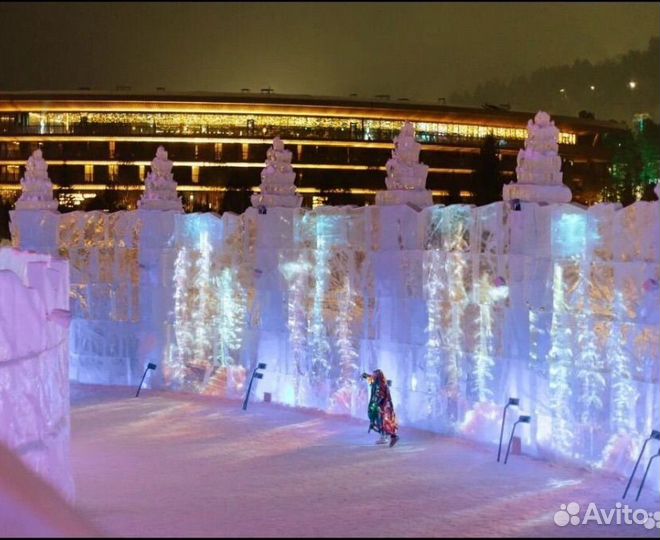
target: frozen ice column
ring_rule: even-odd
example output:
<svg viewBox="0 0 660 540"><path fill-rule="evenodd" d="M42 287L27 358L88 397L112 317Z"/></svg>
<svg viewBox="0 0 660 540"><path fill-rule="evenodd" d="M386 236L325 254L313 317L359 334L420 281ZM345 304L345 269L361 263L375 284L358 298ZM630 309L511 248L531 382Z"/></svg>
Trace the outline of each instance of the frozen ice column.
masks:
<svg viewBox="0 0 660 540"><path fill-rule="evenodd" d="M251 202L253 206L299 208L302 203L302 196L298 195L294 182L296 174L293 170L291 164L292 155L290 150L285 150L283 142L279 137L275 137L272 145L267 152L266 166L261 173L260 193L252 195Z"/></svg>
<svg viewBox="0 0 660 540"><path fill-rule="evenodd" d="M26 165L25 175L21 180L22 193L15 205L16 210L57 210L58 202L53 199L53 185L48 176L47 170L48 166L43 157L41 149L36 149L28 159Z"/></svg>
<svg viewBox="0 0 660 540"><path fill-rule="evenodd" d="M155 158L151 161L151 170L146 179L145 184L145 192L138 203L138 207L143 210L168 210L183 211L183 206L181 200L176 191L177 185L173 178L172 169L173 163L168 158L168 154L163 146L159 146L157 150Z"/></svg>
<svg viewBox="0 0 660 540"><path fill-rule="evenodd" d="M525 202L568 203L572 198L572 194L569 188L562 183L561 159L558 153L558 146L559 130L546 112L538 111L533 120L528 121L527 130L528 134L525 144L525 148L518 152L516 173L518 182L508 184L503 187L503 200L518 199Z"/></svg>
<svg viewBox="0 0 660 540"><path fill-rule="evenodd" d="M432 194L426 187L426 180L428 172L428 166L419 162L419 154L422 146L415 139L415 130L413 124L407 120L403 126L398 136L393 139L395 147L386 165L387 176L386 181L387 190L376 193L376 205L401 205L411 203L421 208L433 205Z"/></svg>

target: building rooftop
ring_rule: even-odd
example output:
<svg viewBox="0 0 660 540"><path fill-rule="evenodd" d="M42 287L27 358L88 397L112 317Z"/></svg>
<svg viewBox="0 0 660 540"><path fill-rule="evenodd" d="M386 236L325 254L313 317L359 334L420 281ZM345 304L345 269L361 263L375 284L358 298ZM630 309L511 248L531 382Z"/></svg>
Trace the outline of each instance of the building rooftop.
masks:
<svg viewBox="0 0 660 540"><path fill-rule="evenodd" d="M0 111L21 111L34 110L35 104L43 109L63 111L84 110L134 110L157 112L167 112L280 114L334 116L365 118L382 118L418 121L454 122L458 121L521 127L537 113L483 108L454 106L439 103L380 98L299 95L257 92L217 93L213 92L153 91L119 89L106 90L0 91ZM625 125L616 122L555 115L548 111L558 127L581 133L626 129Z"/></svg>

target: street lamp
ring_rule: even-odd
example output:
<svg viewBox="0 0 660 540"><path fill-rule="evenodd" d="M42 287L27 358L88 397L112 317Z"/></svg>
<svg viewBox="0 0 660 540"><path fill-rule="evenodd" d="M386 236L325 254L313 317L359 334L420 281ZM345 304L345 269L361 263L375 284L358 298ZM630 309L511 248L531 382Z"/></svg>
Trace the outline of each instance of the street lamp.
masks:
<svg viewBox="0 0 660 540"><path fill-rule="evenodd" d="M250 395L251 390L254 379L263 379L263 373L257 371L259 370L263 370L267 367L266 363L258 363L258 365L254 368L249 384L243 404L243 410L247 409L248 402Z"/></svg>
<svg viewBox="0 0 660 540"><path fill-rule="evenodd" d="M142 378L135 397L139 397L140 391L142 387L142 385L149 370L155 370L157 366L153 363L148 363Z"/></svg>
<svg viewBox="0 0 660 540"><path fill-rule="evenodd" d="M626 487L623 494L622 499L625 499L629 489L634 476L638 467L647 445L651 440L655 440L660 441L660 431L656 430L652 430L652 431L648 438L644 442L634 467L630 476ZM643 480L640 487L637 498L639 498L639 491L640 493L644 482ZM647 468L647 472L653 458L652 457ZM646 479L646 473L643 478Z"/></svg>
<svg viewBox="0 0 660 540"><path fill-rule="evenodd" d="M501 426L501 431L500 435L498 451L497 460L499 463L500 459L502 442L504 426L506 417L507 410L509 406L519 406L519 398L514 398L510 397L508 401L503 410L503 414Z"/></svg>
<svg viewBox="0 0 660 540"><path fill-rule="evenodd" d="M504 463L506 465L508 461L509 454L516 427L519 423L530 424L531 422L531 416L527 415L520 415L518 420L513 425L508 445Z"/></svg>

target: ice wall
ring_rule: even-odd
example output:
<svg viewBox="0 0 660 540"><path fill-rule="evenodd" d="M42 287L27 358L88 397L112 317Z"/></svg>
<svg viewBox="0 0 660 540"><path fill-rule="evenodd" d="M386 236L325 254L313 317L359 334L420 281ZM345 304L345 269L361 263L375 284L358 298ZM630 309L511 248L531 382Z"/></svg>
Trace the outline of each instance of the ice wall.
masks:
<svg viewBox="0 0 660 540"><path fill-rule="evenodd" d="M269 208L265 215L249 208L243 216L160 212L95 213L61 216L57 252L68 250L72 267L88 269L85 279L72 278L72 294L77 284L84 290L89 312L77 308L71 349L82 350L79 335L89 334L103 343L132 336L134 347L118 356L117 371L111 377L106 363L86 370L89 382L133 382L147 361L158 361L157 383L174 389L241 397L247 376L257 362L267 362L266 377L257 384L256 398L270 391L275 401L365 417L367 390L358 373L380 367L393 382L393 395L400 423L496 443L502 406L510 395L521 398L520 413L533 414L534 421L520 430L526 452L627 471L643 437L660 424L660 297L660 203L639 202L623 209L616 205L597 205L588 209L569 204L522 203L518 211L508 204L433 206L418 212L408 205L373 207ZM100 317L111 293L94 296L95 283L110 291L128 280L138 308L129 327L117 327L111 316ZM11 216L22 246L27 239L17 211ZM88 354L90 364L109 356L92 348ZM129 272L122 264L129 249L133 250ZM32 242L53 242L32 230ZM129 244L121 231L132 231Z"/></svg>
<svg viewBox="0 0 660 540"><path fill-rule="evenodd" d="M143 211L109 213L100 211L67 213L24 211L11 212L12 238L14 245L37 251L68 258L70 266L70 288L72 319L70 334L71 379L85 383L137 385L147 362L159 362L162 352L164 333L163 321L168 310L161 305L172 298L171 270L173 263L167 247L172 243L175 212ZM151 376L145 383L151 384Z"/></svg>
<svg viewBox="0 0 660 540"><path fill-rule="evenodd" d="M68 261L46 255L23 252L10 248L0 248L0 439L31 468L71 500L74 494L73 478L69 458L70 419L69 414L68 340L69 314L69 284Z"/></svg>

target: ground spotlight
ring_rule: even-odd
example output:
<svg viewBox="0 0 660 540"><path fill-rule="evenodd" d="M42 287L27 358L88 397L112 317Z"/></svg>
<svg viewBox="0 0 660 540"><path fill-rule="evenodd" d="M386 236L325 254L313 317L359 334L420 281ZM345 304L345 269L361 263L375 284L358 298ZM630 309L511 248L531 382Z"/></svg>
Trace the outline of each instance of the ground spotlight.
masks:
<svg viewBox="0 0 660 540"><path fill-rule="evenodd" d="M157 366L153 363L148 363L142 378L135 397L139 396L142 385L145 379L146 375L149 370L155 370Z"/></svg>
<svg viewBox="0 0 660 540"><path fill-rule="evenodd" d="M519 398L514 398L510 397L507 403L504 408L501 426L501 430L499 442L497 461L500 461L503 433L506 415L507 410L509 406L519 406Z"/></svg>
<svg viewBox="0 0 660 540"><path fill-rule="evenodd" d="M635 474L645 450L646 447L649 441L654 440L660 441L660 430L652 430L651 434L648 436L644 442L634 467L630 476L622 498L625 499ZM641 485L638 492L637 498L638 498L649 468L652 461L656 456L652 456L647 467L645 475Z"/></svg>
<svg viewBox="0 0 660 540"><path fill-rule="evenodd" d="M519 423L523 423L528 424L531 422L531 416L527 415L520 415L518 420L514 423L509 440L506 454L504 464L507 464L508 459L510 451L511 445L515 432L516 427Z"/></svg>
<svg viewBox="0 0 660 540"><path fill-rule="evenodd" d="M252 386L254 379L262 379L264 374L256 370L262 369L266 369L267 365L266 363L258 363L253 372L251 377L243 404L242 408L245 410L247 409L248 402L251 391Z"/></svg>
<svg viewBox="0 0 660 540"><path fill-rule="evenodd" d="M650 458L643 477L639 488L637 493L636 500L637 502L640 496L640 495L645 483L645 481L651 466L654 459L660 457L660 450L658 450L658 452Z"/></svg>

